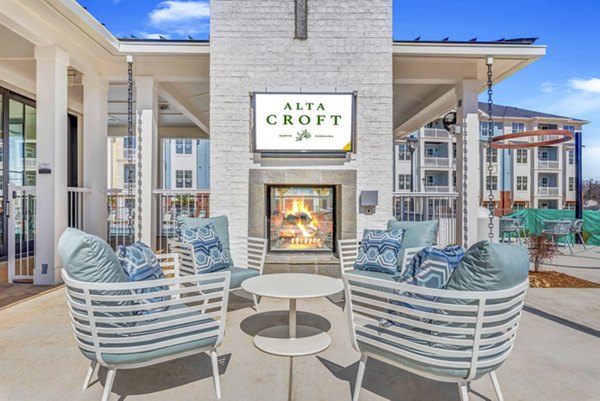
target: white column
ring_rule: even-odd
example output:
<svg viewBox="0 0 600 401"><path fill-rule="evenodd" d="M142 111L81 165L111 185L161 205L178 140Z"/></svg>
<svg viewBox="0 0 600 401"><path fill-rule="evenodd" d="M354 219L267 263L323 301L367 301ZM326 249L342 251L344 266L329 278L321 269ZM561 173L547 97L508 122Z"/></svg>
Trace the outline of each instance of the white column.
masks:
<svg viewBox="0 0 600 401"><path fill-rule="evenodd" d="M83 77L83 93L84 105L83 128L83 186L93 191L87 195L85 230L106 240L107 234L107 199L106 195L107 179L107 151L106 153L108 131L107 122L108 84L97 75L87 74Z"/></svg>
<svg viewBox="0 0 600 401"><path fill-rule="evenodd" d="M464 157L463 148L464 143L462 132L457 138L457 179L458 205L456 239L457 243L463 243L463 180L467 179L467 222L468 246L476 242L478 237L477 226L478 209L480 205L480 149L480 133L478 109L478 95L480 87L478 80L464 80L457 83L457 98L459 106L457 112L457 124L466 130L467 146L467 159L468 177L463 176Z"/></svg>
<svg viewBox="0 0 600 401"><path fill-rule="evenodd" d="M37 195L34 284L45 285L52 285L60 282L60 270L61 262L56 252L58 241L67 226L67 111L68 93L67 68L70 62L68 55L59 48L52 46L44 46L35 48L36 68L36 132L38 165L47 164L51 170L50 174L36 174L36 191Z"/></svg>
<svg viewBox="0 0 600 401"><path fill-rule="evenodd" d="M135 77L137 113L136 120L137 124L135 133L138 137L140 128L142 139L141 143L142 149L142 184L141 188L142 192L142 211L141 215L142 219L142 241L149 245L154 249L156 242L155 234L156 232L156 204L153 194L153 190L157 187L157 165L158 159L157 155L158 145L158 97L155 87L155 82L153 77ZM138 229L137 214L136 216L136 234ZM136 168L136 183L137 181L137 166Z"/></svg>

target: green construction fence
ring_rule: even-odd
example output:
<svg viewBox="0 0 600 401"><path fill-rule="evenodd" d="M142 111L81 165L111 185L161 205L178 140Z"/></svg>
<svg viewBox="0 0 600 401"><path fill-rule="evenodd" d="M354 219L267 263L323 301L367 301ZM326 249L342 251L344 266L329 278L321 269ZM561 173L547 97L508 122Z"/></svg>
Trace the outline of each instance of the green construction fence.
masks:
<svg viewBox="0 0 600 401"><path fill-rule="evenodd" d="M575 211L571 210L534 209L533 209L525 209L506 216L509 217L519 218L528 235L541 233L543 226L543 220L575 219ZM593 245L600 245L600 211L583 211L584 224L583 229L583 237L586 244Z"/></svg>

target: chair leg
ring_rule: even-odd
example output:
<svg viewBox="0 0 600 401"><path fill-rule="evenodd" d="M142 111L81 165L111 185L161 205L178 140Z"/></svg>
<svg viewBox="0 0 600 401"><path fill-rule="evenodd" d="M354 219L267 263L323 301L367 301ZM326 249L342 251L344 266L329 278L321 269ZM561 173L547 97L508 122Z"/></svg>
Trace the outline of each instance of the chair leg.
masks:
<svg viewBox="0 0 600 401"><path fill-rule="evenodd" d="M367 355L363 353L360 360L359 365L358 371L356 379L353 397L353 401L358 401L359 399L359 395L362 384L363 379L367 361L368 357Z"/></svg>
<svg viewBox="0 0 600 401"><path fill-rule="evenodd" d="M212 369L214 384L217 399L221 399L221 391L219 374L218 363L218 358L216 350L212 350L210 353Z"/></svg>
<svg viewBox="0 0 600 401"><path fill-rule="evenodd" d="M108 401L109 399L112 388L114 382L114 378L116 373L116 369L109 369L107 375L102 398L102 401Z"/></svg>
<svg viewBox="0 0 600 401"><path fill-rule="evenodd" d="M490 375L492 382L494 388L498 399L498 401L502 401L504 400L497 377L494 370L491 373L490 371Z"/></svg>
<svg viewBox="0 0 600 401"><path fill-rule="evenodd" d="M586 245L581 233L579 233L577 234L583 246L584 250L587 250Z"/></svg>
<svg viewBox="0 0 600 401"><path fill-rule="evenodd" d="M258 297L258 296L254 294L252 295L255 309L256 312L259 312L259 307L258 305L260 301L260 297Z"/></svg>
<svg viewBox="0 0 600 401"><path fill-rule="evenodd" d="M88 388L92 378L94 372L97 365L97 362L95 361L91 361L91 363L88 369L84 382L83 386L83 390L85 390Z"/></svg>
<svg viewBox="0 0 600 401"><path fill-rule="evenodd" d="M468 401L468 386L466 382L461 382L459 383L458 383L460 398L461 401Z"/></svg>

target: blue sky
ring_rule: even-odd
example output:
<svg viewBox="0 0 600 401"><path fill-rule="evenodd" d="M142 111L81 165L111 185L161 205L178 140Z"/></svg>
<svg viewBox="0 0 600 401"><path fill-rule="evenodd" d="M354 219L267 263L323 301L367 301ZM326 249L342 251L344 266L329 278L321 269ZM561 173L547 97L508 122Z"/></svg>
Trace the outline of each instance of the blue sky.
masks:
<svg viewBox="0 0 600 401"><path fill-rule="evenodd" d="M547 53L545 57L496 86L493 100L499 104L509 105L584 119L592 123L584 127L584 178L600 179L600 53L600 28L596 19L600 13L600 1L594 0L561 1L557 0L507 0L490 2L469 0L394 0L394 39L413 39L420 35L422 40L440 40L448 36L452 40L468 40L476 36L480 41L520 37L539 37L537 44L548 45ZM78 0L87 9L115 35L121 37L129 36L158 38L158 35L173 39L183 38L206 39L208 35L209 12L208 1L120 0Z"/></svg>

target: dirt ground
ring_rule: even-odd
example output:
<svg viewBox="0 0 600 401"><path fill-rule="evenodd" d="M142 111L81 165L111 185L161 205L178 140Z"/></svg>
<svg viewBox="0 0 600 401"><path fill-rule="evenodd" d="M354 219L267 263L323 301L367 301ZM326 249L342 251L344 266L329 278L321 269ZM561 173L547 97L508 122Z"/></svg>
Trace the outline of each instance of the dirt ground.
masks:
<svg viewBox="0 0 600 401"><path fill-rule="evenodd" d="M529 272L530 286L533 288L600 288L600 284L595 283L562 273L554 271L541 271L537 272Z"/></svg>

